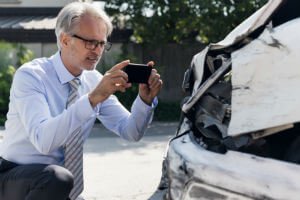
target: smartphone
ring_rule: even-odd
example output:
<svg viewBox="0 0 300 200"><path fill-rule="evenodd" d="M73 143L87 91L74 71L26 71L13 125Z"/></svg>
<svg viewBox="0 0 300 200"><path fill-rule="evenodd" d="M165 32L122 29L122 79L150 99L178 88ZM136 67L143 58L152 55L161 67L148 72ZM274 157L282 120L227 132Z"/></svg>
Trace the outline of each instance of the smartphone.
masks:
<svg viewBox="0 0 300 200"><path fill-rule="evenodd" d="M143 83L147 84L152 70L152 67L145 64L143 64L129 63L124 69L128 76L128 82L131 83Z"/></svg>

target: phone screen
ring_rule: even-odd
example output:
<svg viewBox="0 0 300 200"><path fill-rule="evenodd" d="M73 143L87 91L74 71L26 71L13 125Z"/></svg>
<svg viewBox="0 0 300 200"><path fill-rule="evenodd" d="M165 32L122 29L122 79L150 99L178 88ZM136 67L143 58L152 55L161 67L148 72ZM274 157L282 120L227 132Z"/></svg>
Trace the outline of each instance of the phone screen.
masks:
<svg viewBox="0 0 300 200"><path fill-rule="evenodd" d="M143 83L147 84L148 82L148 80L152 70L152 67L144 64L141 64L129 63L124 69L128 76L128 82L133 83Z"/></svg>

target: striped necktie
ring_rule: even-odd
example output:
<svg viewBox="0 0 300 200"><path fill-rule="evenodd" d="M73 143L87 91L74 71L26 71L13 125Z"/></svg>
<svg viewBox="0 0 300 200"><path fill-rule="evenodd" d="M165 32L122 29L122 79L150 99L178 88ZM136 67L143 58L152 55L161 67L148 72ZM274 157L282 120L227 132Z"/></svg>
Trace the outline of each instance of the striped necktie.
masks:
<svg viewBox="0 0 300 200"><path fill-rule="evenodd" d="M81 131L81 127L78 128L72 132L72 136L67 142L65 146L65 150L64 157L65 155L64 166L73 174L74 178L74 186L72 190L71 191L69 196L71 200L75 200L81 193L83 190L83 137ZM69 82L70 88L70 92L68 97L67 106L68 107L76 101L79 97L78 89L79 85L79 79L75 78Z"/></svg>

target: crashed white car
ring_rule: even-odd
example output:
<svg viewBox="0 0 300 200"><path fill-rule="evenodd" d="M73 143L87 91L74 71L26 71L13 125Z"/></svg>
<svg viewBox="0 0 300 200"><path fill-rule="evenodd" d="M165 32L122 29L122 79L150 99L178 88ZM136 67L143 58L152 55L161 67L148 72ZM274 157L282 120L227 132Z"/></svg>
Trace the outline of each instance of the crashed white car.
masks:
<svg viewBox="0 0 300 200"><path fill-rule="evenodd" d="M175 137L169 142L160 189L166 191L164 198L172 200L227 199L267 199L296 200L300 199L300 82L300 0L271 0L232 31L225 39L215 44L211 44L193 58L190 68L186 71L183 88L191 94L182 104L183 117Z"/></svg>

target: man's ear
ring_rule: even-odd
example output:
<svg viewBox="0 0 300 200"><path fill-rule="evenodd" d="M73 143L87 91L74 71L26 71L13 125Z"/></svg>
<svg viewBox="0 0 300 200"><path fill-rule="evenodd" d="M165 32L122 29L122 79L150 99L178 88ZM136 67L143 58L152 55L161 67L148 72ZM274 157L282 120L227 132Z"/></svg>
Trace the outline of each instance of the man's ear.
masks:
<svg viewBox="0 0 300 200"><path fill-rule="evenodd" d="M66 47L69 46L71 38L68 34L64 33L61 33L60 38L60 42L62 46L62 47Z"/></svg>

